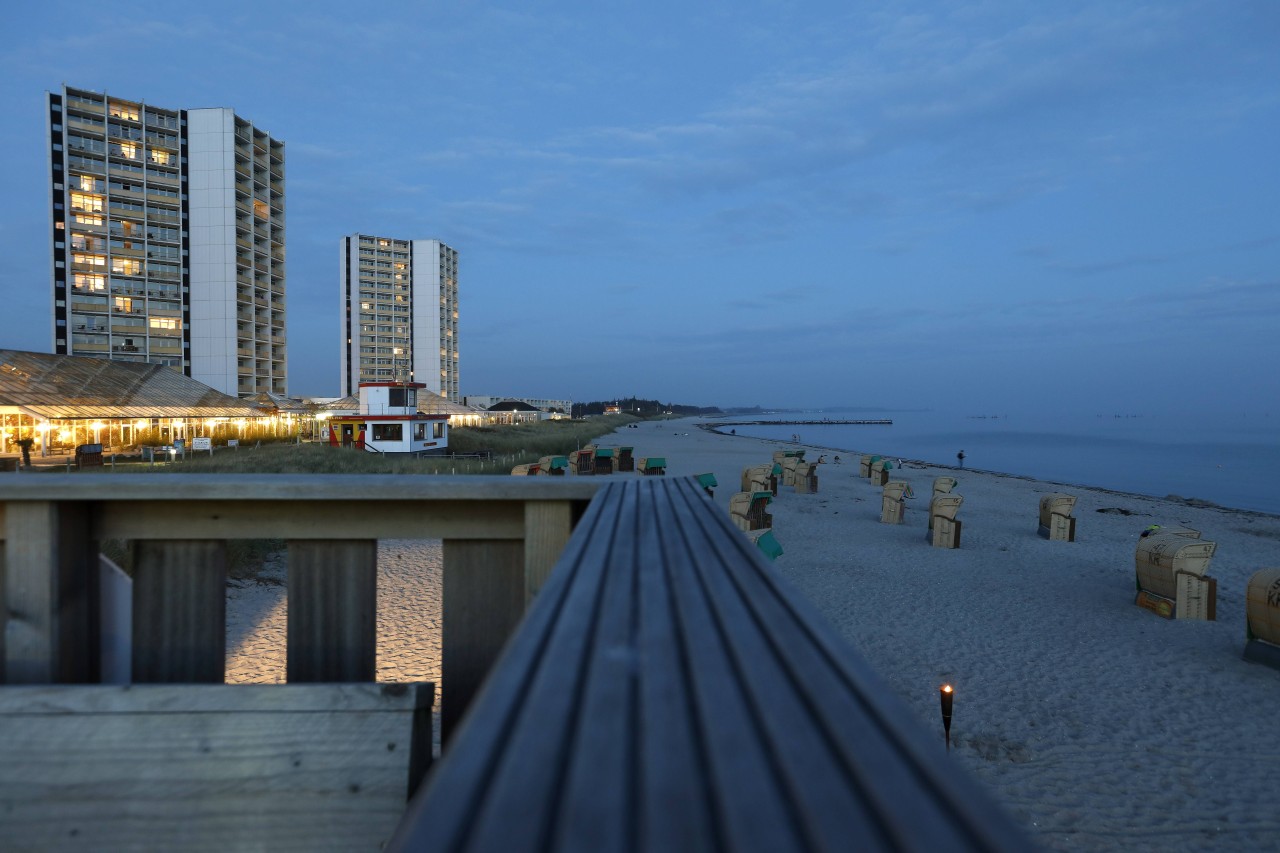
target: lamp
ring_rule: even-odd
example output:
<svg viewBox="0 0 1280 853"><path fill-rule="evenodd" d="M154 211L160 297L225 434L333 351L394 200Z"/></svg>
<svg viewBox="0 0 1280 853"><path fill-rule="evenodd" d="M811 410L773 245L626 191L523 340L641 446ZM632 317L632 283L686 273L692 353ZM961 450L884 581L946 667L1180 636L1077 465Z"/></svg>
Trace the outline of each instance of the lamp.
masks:
<svg viewBox="0 0 1280 853"><path fill-rule="evenodd" d="M940 695L941 711L947 750L949 751L950 745L950 737L949 735L951 724L954 694L953 687L949 684L943 684L940 688Z"/></svg>

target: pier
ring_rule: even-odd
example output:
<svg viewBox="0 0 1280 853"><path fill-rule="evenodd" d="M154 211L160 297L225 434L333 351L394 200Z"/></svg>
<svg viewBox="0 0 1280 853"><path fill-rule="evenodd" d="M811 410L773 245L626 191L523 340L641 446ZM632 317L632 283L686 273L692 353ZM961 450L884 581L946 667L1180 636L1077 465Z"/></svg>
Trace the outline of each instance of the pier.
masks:
<svg viewBox="0 0 1280 853"><path fill-rule="evenodd" d="M730 427L754 425L794 425L798 426L819 425L892 425L893 421L889 419L877 419L833 420L826 419L822 420L786 420L774 421L759 420L716 423L712 425L715 430L724 427Z"/></svg>

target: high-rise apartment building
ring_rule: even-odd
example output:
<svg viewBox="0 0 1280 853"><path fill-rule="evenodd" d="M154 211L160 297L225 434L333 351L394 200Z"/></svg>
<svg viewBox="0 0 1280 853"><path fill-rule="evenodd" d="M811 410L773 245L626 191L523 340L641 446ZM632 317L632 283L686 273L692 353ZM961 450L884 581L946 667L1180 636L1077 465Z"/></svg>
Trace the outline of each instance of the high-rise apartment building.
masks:
<svg viewBox="0 0 1280 853"><path fill-rule="evenodd" d="M356 394L360 383L410 381L426 384L427 389L453 402L459 402L457 251L437 240L403 240L358 234L341 238L340 255L341 344L340 385L342 395Z"/></svg>
<svg viewBox="0 0 1280 853"><path fill-rule="evenodd" d="M226 394L287 393L285 319L284 144L225 108L173 110L90 91L66 88L48 94L54 311L53 330L54 353L166 364Z"/></svg>

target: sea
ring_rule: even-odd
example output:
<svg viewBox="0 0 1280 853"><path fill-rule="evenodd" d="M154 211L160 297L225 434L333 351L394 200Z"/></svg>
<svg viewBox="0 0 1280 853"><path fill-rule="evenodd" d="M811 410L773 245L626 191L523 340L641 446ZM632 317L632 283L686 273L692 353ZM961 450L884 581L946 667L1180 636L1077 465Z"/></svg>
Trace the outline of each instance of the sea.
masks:
<svg viewBox="0 0 1280 853"><path fill-rule="evenodd" d="M963 467L1071 485L1089 486L1162 498L1172 496L1209 502L1224 507L1280 515L1280 412L1232 415L1095 413L1062 415L966 414L931 411L872 411L865 409L828 409L729 416L711 419L740 434L788 442L796 434L803 443L855 454L869 453L957 467L957 453L964 451ZM888 425L842 424L838 421L891 419ZM746 426L745 421L768 422Z"/></svg>

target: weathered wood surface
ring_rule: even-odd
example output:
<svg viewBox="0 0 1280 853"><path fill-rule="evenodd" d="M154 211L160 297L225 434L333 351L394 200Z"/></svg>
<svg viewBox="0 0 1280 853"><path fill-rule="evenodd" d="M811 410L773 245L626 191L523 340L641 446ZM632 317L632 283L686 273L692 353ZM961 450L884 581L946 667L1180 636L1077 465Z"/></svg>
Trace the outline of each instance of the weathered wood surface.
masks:
<svg viewBox="0 0 1280 853"><path fill-rule="evenodd" d="M376 681L377 575L377 542L373 540L332 541L293 541L288 542L288 565L287 678L289 682L343 682Z"/></svg>
<svg viewBox="0 0 1280 853"><path fill-rule="evenodd" d="M395 827L412 786L411 769L421 773L429 761L430 737L413 739L431 708L432 685L151 685L130 687L60 686L6 687L0 694L0 849L47 851L153 850L379 850Z"/></svg>
<svg viewBox="0 0 1280 853"><path fill-rule="evenodd" d="M490 676L427 785L414 800L389 849L494 851L841 850L1026 850L1029 843L943 752L940 737L918 730L907 710L810 605L782 583L754 546L703 493L691 478L610 483L589 507L553 574Z"/></svg>
<svg viewBox="0 0 1280 853"><path fill-rule="evenodd" d="M441 679L447 687L441 698L441 742L451 738L464 713L526 611L525 557L520 543L467 540L445 540L443 544L442 637Z"/></svg>
<svg viewBox="0 0 1280 853"><path fill-rule="evenodd" d="M79 501L59 502L36 500L14 502L6 507L3 529L5 538L3 582L4 656L0 682L94 681L98 676L100 657L98 650L99 622L97 559L89 534L90 516L87 505Z"/></svg>
<svg viewBox="0 0 1280 853"><path fill-rule="evenodd" d="M215 540L189 541L141 541L134 543L133 622L132 631L132 680L141 683L222 683L225 678L226 640L226 542Z"/></svg>
<svg viewBox="0 0 1280 853"><path fill-rule="evenodd" d="M201 659L212 660L222 639L221 584L211 563L179 555L184 542L279 537L299 543L299 554L332 555L354 540L411 539L504 543L524 561L501 595L527 601L543 585L574 523L600 485L595 481L563 478L520 481L498 476L441 477L292 475L207 475L196 478L107 474L16 477L0 484L0 532L4 571L0 579L3 630L0 634L0 684L96 681L98 621L95 541L115 539L146 543L146 553L176 555L153 563L173 563L180 574L152 571L136 589L143 632L134 651L143 656L139 680L208 681L215 677L171 640L199 627ZM369 641L352 639L350 631L368 617L369 570L336 564L298 579L298 617L311 645L291 658L299 679L371 680ZM328 592L306 591L310 581L324 573L322 587L338 591L337 611ZM507 635L483 640L490 660ZM163 607L167 596L177 594L184 611ZM322 638L331 626L340 626L343 637ZM510 628L516 623L505 613L496 623ZM329 615L319 615L315 607L330 607ZM207 608L196 599L211 595Z"/></svg>

